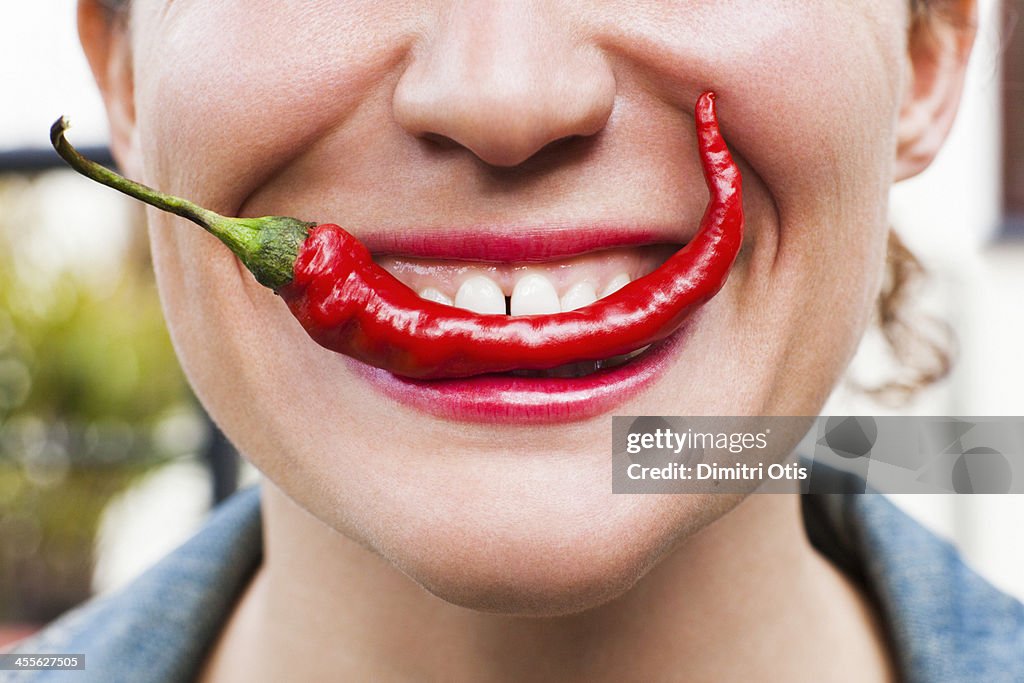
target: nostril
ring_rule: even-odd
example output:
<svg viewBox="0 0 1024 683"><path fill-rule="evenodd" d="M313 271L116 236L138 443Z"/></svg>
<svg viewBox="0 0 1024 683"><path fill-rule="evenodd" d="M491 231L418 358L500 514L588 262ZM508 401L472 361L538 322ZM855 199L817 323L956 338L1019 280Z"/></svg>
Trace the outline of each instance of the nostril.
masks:
<svg viewBox="0 0 1024 683"><path fill-rule="evenodd" d="M555 139L544 145L536 154L543 154L546 152L552 152L557 150L562 151L567 151L573 149L581 144L585 144L587 137L582 135L574 134Z"/></svg>
<svg viewBox="0 0 1024 683"><path fill-rule="evenodd" d="M451 138L437 133L429 132L425 132L419 136L421 139L440 149L452 149L460 147L462 146Z"/></svg>

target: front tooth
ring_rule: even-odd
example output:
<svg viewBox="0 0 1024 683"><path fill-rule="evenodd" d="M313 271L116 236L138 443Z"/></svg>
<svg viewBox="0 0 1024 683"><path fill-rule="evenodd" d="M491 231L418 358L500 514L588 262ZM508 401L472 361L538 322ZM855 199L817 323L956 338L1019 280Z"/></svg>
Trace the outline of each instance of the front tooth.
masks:
<svg viewBox="0 0 1024 683"><path fill-rule="evenodd" d="M630 283L631 279L627 273L621 273L612 278L612 279L605 287L601 294L601 298L604 298L617 291L626 285Z"/></svg>
<svg viewBox="0 0 1024 683"><path fill-rule="evenodd" d="M427 287L419 292L419 296L424 299L451 306L453 302L452 299L437 289L432 287Z"/></svg>
<svg viewBox="0 0 1024 683"><path fill-rule="evenodd" d="M578 309L594 303L597 299L596 291L593 285L585 281L576 284L569 289L561 299L561 311L565 312Z"/></svg>
<svg viewBox="0 0 1024 683"><path fill-rule="evenodd" d="M456 294L454 306L482 314L505 314L505 300L503 292L495 282L486 276L478 275L463 282Z"/></svg>
<svg viewBox="0 0 1024 683"><path fill-rule="evenodd" d="M544 275L537 273L530 273L521 278L516 284L511 297L510 306L510 313L514 316L550 314L557 313L561 311L558 295L551 281Z"/></svg>

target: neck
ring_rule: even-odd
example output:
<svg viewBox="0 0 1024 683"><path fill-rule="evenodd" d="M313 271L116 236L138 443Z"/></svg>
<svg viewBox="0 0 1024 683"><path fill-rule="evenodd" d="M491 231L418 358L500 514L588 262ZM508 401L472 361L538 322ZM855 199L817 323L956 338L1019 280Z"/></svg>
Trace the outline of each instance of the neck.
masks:
<svg viewBox="0 0 1024 683"><path fill-rule="evenodd" d="M758 494L685 542L625 594L607 604L577 614L552 618L512 617L460 608L433 596L377 555L323 525L271 485L264 485L265 561L230 620L205 667L204 680L326 680L332 678L450 680L658 680L683 677L689 680L835 680L836 672L849 672L853 681L887 680L891 674L878 625L861 594L810 546L804 534L798 496Z"/></svg>

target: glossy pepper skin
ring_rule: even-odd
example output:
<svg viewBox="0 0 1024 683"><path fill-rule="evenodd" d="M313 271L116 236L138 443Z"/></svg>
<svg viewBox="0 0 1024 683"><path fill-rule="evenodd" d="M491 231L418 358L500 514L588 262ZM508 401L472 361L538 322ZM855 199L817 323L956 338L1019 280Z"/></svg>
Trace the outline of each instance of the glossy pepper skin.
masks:
<svg viewBox="0 0 1024 683"><path fill-rule="evenodd" d="M714 296L725 283L743 241L742 179L718 127L714 93L706 92L698 99L695 110L699 155L710 198L698 232L690 242L649 275L582 309L558 314L527 316L484 315L426 300L373 262L370 252L356 238L337 225L309 223L286 217L228 218L125 179L77 154L62 136L68 124L61 118L50 131L54 147L75 169L92 178L153 205L193 220L221 239L263 284L277 291L312 339L326 348L405 377L420 379L460 377L522 369L547 369L580 361L597 361L641 349L672 334L694 310Z"/></svg>
<svg viewBox="0 0 1024 683"><path fill-rule="evenodd" d="M279 292L310 336L323 346L400 375L421 379L467 376L521 369L547 369L583 360L596 361L637 350L671 335L692 311L715 295L723 286L742 243L743 225L741 177L718 128L713 93L704 93L696 104L696 116L701 162L711 197L696 237L653 272L585 308L558 314L528 316L482 315L423 299L385 270L375 265L366 247L337 225L320 225L313 229L299 252L292 283Z"/></svg>

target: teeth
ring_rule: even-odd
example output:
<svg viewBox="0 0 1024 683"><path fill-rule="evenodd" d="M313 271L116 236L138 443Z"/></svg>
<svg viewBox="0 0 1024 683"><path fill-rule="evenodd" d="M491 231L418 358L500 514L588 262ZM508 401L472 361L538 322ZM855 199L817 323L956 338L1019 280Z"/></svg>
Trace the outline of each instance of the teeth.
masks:
<svg viewBox="0 0 1024 683"><path fill-rule="evenodd" d="M561 299L561 311L565 312L584 307L596 301L597 297L595 289L589 282L584 281L572 286Z"/></svg>
<svg viewBox="0 0 1024 683"><path fill-rule="evenodd" d="M618 274L608 281L598 297L596 287L588 281L577 282L560 299L553 283L546 275L534 272L525 275L517 281L510 298L506 298L500 286L488 276L478 275L469 278L459 287L454 300L435 287L429 285L418 292L419 296L424 299L469 310L481 314L509 314L516 316L553 314L575 310L589 305L617 291L631 282L630 276L624 272Z"/></svg>
<svg viewBox="0 0 1024 683"><path fill-rule="evenodd" d="M456 307L465 309L482 314L506 314L505 299L502 291L494 281L484 275L479 275L466 280L460 287L456 295L454 303Z"/></svg>
<svg viewBox="0 0 1024 683"><path fill-rule="evenodd" d="M530 273L521 278L516 284L511 297L510 306L510 312L512 316L535 315L559 313L561 309L557 293L552 283L546 276L535 273Z"/></svg>
<svg viewBox="0 0 1024 683"><path fill-rule="evenodd" d="M621 273L612 278L601 293L601 298L604 298L617 291L626 285L630 283L631 279L627 273Z"/></svg>
<svg viewBox="0 0 1024 683"><path fill-rule="evenodd" d="M437 289L432 287L427 287L419 292L419 296L424 299L451 306L453 304L452 299Z"/></svg>

